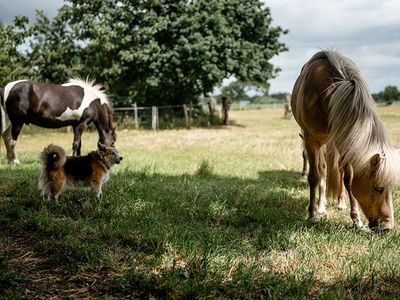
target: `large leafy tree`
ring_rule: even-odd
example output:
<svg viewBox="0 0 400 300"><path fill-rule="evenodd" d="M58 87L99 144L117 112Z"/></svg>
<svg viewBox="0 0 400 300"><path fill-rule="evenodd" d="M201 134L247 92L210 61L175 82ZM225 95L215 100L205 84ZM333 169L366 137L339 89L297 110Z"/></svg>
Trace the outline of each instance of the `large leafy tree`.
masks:
<svg viewBox="0 0 400 300"><path fill-rule="evenodd" d="M270 63L271 58L286 50L285 45L279 42L279 37L286 32L279 27L272 27L270 10L259 0L151 0L68 0L53 21L39 13L34 29L35 34L32 45L31 61L36 64L39 75L44 81L59 82L72 75L89 76L108 85L116 105L127 105L125 98L145 104L177 104L197 100L198 96L208 94L227 77L234 76L240 81L265 83L280 71Z"/></svg>
<svg viewBox="0 0 400 300"><path fill-rule="evenodd" d="M29 59L31 64L35 66L36 74L38 80L54 83L63 83L69 78L76 76L83 76L84 68L81 55L82 48L77 44L76 37L70 26L70 16L68 10L65 8L60 10L56 17L51 20L47 18L43 11L37 11L37 16L36 21L31 28L32 36L30 43ZM92 73L87 73L88 77Z"/></svg>
<svg viewBox="0 0 400 300"><path fill-rule="evenodd" d="M25 53L26 49L21 49L25 46L26 40L29 36L31 31L28 27L28 19L25 17L16 17L12 25L5 25L0 23L0 84L3 88L6 83L22 78L27 78L31 77L33 71L28 62Z"/></svg>

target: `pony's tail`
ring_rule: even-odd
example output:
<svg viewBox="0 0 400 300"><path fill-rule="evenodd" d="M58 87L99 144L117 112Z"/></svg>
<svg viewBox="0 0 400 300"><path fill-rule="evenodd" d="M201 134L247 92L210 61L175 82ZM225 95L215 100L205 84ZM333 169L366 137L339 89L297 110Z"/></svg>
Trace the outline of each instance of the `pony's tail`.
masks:
<svg viewBox="0 0 400 300"><path fill-rule="evenodd" d="M9 119L7 113L5 105L4 94L4 88L0 88L0 101L1 105L0 110L0 134L2 134L7 127L7 121L9 124Z"/></svg>
<svg viewBox="0 0 400 300"><path fill-rule="evenodd" d="M0 110L0 150L1 152L2 145L1 140L3 139L1 138L3 133L6 129L6 124L7 116L4 103L4 88L0 88L0 105L1 103Z"/></svg>
<svg viewBox="0 0 400 300"><path fill-rule="evenodd" d="M65 165L66 161L66 155L64 149L61 147L53 144L49 144L39 155L39 158L42 164L43 168L47 169L48 171L60 169L61 168Z"/></svg>
<svg viewBox="0 0 400 300"><path fill-rule="evenodd" d="M342 185L342 179L340 173L340 164L339 166L340 155L336 147L333 143L328 143L326 147L327 149L326 153L327 171L327 196L334 198L338 198L341 191Z"/></svg>

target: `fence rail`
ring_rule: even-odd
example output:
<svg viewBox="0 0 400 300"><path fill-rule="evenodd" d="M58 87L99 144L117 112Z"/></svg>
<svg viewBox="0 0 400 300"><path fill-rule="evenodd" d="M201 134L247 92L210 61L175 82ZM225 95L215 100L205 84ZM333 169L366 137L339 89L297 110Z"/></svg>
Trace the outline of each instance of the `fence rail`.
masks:
<svg viewBox="0 0 400 300"><path fill-rule="evenodd" d="M118 107L113 109L114 112L133 112L133 117L135 129L138 129L140 124L139 111L144 111L148 110L151 111L151 128L158 131L160 122L159 121L160 117L159 116L159 109L173 109L177 110L182 109L181 111L183 115L185 120L185 124L186 128L191 128L192 122L193 107L202 107L202 105L193 105L192 103L180 105L175 105L153 106L144 106L140 107L135 103L130 107Z"/></svg>

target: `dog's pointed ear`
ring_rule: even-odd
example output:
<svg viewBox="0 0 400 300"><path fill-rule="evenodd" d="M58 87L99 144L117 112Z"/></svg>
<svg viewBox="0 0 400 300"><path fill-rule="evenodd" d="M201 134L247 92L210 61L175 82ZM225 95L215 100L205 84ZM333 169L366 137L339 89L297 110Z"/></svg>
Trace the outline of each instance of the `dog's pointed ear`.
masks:
<svg viewBox="0 0 400 300"><path fill-rule="evenodd" d="M106 151L106 145L101 143L102 142L98 142L97 145L99 152L103 153L104 152Z"/></svg>

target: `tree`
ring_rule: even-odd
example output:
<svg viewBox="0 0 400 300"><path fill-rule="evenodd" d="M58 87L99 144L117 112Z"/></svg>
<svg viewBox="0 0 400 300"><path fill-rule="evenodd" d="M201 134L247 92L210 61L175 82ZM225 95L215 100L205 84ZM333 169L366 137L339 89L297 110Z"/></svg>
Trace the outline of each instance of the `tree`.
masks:
<svg viewBox="0 0 400 300"><path fill-rule="evenodd" d="M390 104L395 100L399 99L400 95L400 93L397 87L392 85L387 85L389 86L386 86L383 92L383 97L384 101Z"/></svg>
<svg viewBox="0 0 400 300"><path fill-rule="evenodd" d="M3 87L9 82L22 78L29 78L32 74L32 70L27 61L23 51L19 50L24 44L27 38L30 34L30 30L27 28L28 20L26 17L16 17L12 25L8 25L6 26L1 23L0 24L0 86Z"/></svg>
<svg viewBox="0 0 400 300"><path fill-rule="evenodd" d="M61 83L65 82L70 78L75 76L90 77L96 75L86 71L81 56L82 47L76 41L76 36L71 29L69 11L64 7L53 20L48 19L45 15L43 11L37 11L37 18L31 29L32 35L30 45L30 51L28 54L31 64L35 66L36 74L36 79L40 81L46 81L52 83Z"/></svg>
<svg viewBox="0 0 400 300"><path fill-rule="evenodd" d="M267 83L253 83L245 82L238 80L234 80L236 81L232 81L229 85L223 87L221 92L223 96L227 97L231 101L238 101L250 98L252 98L248 96L248 92L252 91L262 95L266 95L268 94L269 84ZM260 95L257 96L260 97Z"/></svg>
<svg viewBox="0 0 400 300"><path fill-rule="evenodd" d="M228 85L223 87L222 90L222 95L228 98L232 102L236 101L245 100L246 98L245 84L239 81L233 81Z"/></svg>
<svg viewBox="0 0 400 300"><path fill-rule="evenodd" d="M270 63L271 58L288 49L278 39L287 32L281 28L271 26L272 19L269 8L265 7L260 0L243 1L239 0L159 0L155 1L111 0L70 0L59 11L53 22L40 15L35 26L35 33L32 45L31 61L37 64L39 76L45 80L58 82L74 73L84 76L88 75L110 85L110 93L116 95L114 104L128 104L118 100L127 97L133 101L149 105L166 103L175 104L197 100L200 95L209 93L227 77L233 76L243 81L265 83L276 75L279 70Z"/></svg>

